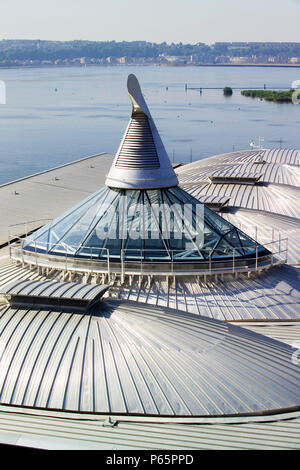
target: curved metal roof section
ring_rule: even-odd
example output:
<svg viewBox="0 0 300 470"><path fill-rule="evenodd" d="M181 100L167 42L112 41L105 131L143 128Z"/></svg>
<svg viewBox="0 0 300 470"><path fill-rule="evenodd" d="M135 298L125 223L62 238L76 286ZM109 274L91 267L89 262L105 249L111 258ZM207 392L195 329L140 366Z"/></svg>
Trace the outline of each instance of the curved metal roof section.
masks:
<svg viewBox="0 0 300 470"><path fill-rule="evenodd" d="M176 170L181 184L186 190L201 201L207 198L224 197L229 199L227 206L268 212L294 218L300 219L300 208L299 204L300 190L300 168L299 151L287 149L272 149L270 150L246 151L215 156L180 167ZM251 174L256 172L262 175L256 184L241 184L238 179L238 174ZM215 176L222 181L218 184L210 183L210 176Z"/></svg>
<svg viewBox="0 0 300 470"><path fill-rule="evenodd" d="M140 283L138 277L133 277L132 282L126 281L123 286L114 285L109 292L110 296L125 300L136 301L163 308L168 307L211 318L226 321L263 321L266 329L270 321L300 321L300 268L284 266L280 269L274 268L263 275L249 278L242 274L237 278L223 280L211 278L206 283L191 275L188 279L176 280L174 285L169 285L165 278L154 278L149 282ZM8 261L0 263L0 286L5 286L10 283L12 279L27 280L45 280L44 276L37 272ZM61 275L61 271L53 271L52 276L59 281ZM294 337L297 339L297 332Z"/></svg>
<svg viewBox="0 0 300 470"><path fill-rule="evenodd" d="M48 411L44 414L28 410L24 413L22 409L14 407L1 406L0 421L1 443L12 445L51 449L68 450L108 450L106 449L123 450L180 450L246 450L291 450L300 448L300 418L298 412L261 417L261 421L253 422L251 418L247 418L247 423L240 418L236 418L237 422L228 423L228 418L222 418L217 422L211 424L202 418L198 419L199 424L188 423L186 418L179 423L177 418L142 418L138 417L126 419L122 417L117 417L109 423L106 416L97 415L95 420L89 415L63 413Z"/></svg>
<svg viewBox="0 0 300 470"><path fill-rule="evenodd" d="M131 74L128 76L127 87L130 99L132 103L132 112L130 120L111 168L107 176L105 184L112 188L138 189L165 188L175 186L179 183L164 146L143 96L139 83L135 75Z"/></svg>
<svg viewBox="0 0 300 470"><path fill-rule="evenodd" d="M197 177L202 175L200 171L207 172L213 169L224 168L233 169L242 166L246 171L251 172L258 171L264 174L274 165L296 168L300 166L300 154L298 150L292 149L262 149L254 151L252 150L247 150L212 156L201 160L196 161L187 165L179 167L176 171L185 175L195 176ZM273 172L273 178L269 178L271 182L275 182L274 176L276 176Z"/></svg>
<svg viewBox="0 0 300 470"><path fill-rule="evenodd" d="M211 157L180 167L176 170L179 176L181 184L190 184L203 182L207 181L210 177L236 178L238 183L238 175L249 175L258 174L262 176L259 179L259 183L264 183L279 184L300 187L300 167L299 152L295 150L279 150L273 149L271 150L249 151L237 152Z"/></svg>
<svg viewBox="0 0 300 470"><path fill-rule="evenodd" d="M267 323L265 322L254 322L256 321L246 322L236 322L235 324L243 328L247 328L253 331L258 333L272 338L290 345L290 346L295 347L296 344L300 344L300 322L294 321L273 322L271 321Z"/></svg>
<svg viewBox="0 0 300 470"><path fill-rule="evenodd" d="M220 184L212 184L208 183L202 184L196 183L192 185L182 184L182 187L201 202L202 198L218 196L226 196L229 200L228 207L235 207L259 211L264 211L273 214L283 215L288 217L300 219L300 207L299 203L300 193L300 188L286 185L278 185L272 184L259 186L242 184L230 184L226 183Z"/></svg>
<svg viewBox="0 0 300 470"><path fill-rule="evenodd" d="M288 263L297 265L300 261L300 251L298 242L300 234L300 208L299 204L300 192L300 151L291 149L264 149L255 151L244 151L215 156L183 166L177 169L181 184L185 189L202 203L226 200L226 208L222 214L224 218L243 230L247 234L254 237L259 243L264 244L273 239L284 238L288 237ZM215 173L229 175L238 171L254 171L256 167L263 174L257 185L240 184L236 182L217 184L209 184L208 175ZM223 212L224 207L218 209Z"/></svg>
<svg viewBox="0 0 300 470"><path fill-rule="evenodd" d="M151 283L140 284L137 278L132 282L119 287L113 288L111 295L115 295L122 299L142 302L163 307L169 307L223 321L247 321L255 320L260 321L264 321L300 320L300 268L285 266L279 269L275 268L260 276L249 278L245 275L241 275L237 278L223 280L212 278L205 282L193 277L177 280L175 284L170 287L165 279L153 279Z"/></svg>
<svg viewBox="0 0 300 470"><path fill-rule="evenodd" d="M169 309L155 308L136 303L111 301L102 302L90 315L74 313L34 310L1 309L0 323L1 343L0 403L12 405L69 411L133 415L198 416L259 415L272 412L298 409L300 405L300 380L298 368L291 360L293 349L286 345L238 327L214 320L198 317Z"/></svg>

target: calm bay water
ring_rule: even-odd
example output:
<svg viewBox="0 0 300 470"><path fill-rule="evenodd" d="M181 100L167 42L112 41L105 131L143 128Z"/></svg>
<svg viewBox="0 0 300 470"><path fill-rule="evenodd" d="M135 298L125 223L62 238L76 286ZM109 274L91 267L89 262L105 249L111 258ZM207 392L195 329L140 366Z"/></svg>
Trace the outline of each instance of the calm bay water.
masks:
<svg viewBox="0 0 300 470"><path fill-rule="evenodd" d="M131 106L126 89L126 81L129 73L134 73L138 78L171 160L182 162L200 159L211 155L249 148L250 139L258 142L258 136L265 137L264 145L268 148L280 147L300 149L300 106L263 102L241 96L240 91L234 91L232 97L224 97L222 90L204 90L201 96L198 91L185 90L185 86L220 87L254 87L266 84L268 88L285 87L290 88L292 82L300 78L300 69L244 67L119 67L42 68L0 69L0 80L5 81L7 89L7 105L0 105L0 184L90 155L102 152L116 152L130 116Z"/></svg>

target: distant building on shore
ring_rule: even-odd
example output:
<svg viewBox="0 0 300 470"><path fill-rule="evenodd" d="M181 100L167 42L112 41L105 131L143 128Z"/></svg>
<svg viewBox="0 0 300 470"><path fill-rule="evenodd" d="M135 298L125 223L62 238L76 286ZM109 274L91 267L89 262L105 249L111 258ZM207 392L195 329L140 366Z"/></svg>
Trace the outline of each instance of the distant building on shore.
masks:
<svg viewBox="0 0 300 470"><path fill-rule="evenodd" d="M289 63L296 64L300 63L300 58L298 57L292 57L288 59L289 61Z"/></svg>

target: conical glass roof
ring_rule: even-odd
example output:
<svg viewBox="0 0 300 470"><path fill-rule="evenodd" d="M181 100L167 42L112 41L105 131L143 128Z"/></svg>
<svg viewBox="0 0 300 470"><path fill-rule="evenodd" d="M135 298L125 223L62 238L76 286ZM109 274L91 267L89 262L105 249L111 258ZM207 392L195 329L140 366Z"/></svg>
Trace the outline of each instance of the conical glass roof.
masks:
<svg viewBox="0 0 300 470"><path fill-rule="evenodd" d="M168 261L172 260L190 262L210 259L228 259L234 256L239 258L255 254L257 246L259 254L267 250L201 203L178 186L173 188L149 190L131 190L103 188L31 235L23 243L23 250L54 255L66 255L78 258L106 259L108 255L118 261L121 257L121 252L125 259L135 259Z"/></svg>
<svg viewBox="0 0 300 470"><path fill-rule="evenodd" d="M132 116L107 178L106 187L98 191L27 238L23 243L23 250L52 255L62 255L70 257L100 260L110 257L119 262L123 259L132 260L189 262L248 257L268 251L201 203L178 186L178 181L143 96L138 81L134 75L129 75L127 85L132 105Z"/></svg>

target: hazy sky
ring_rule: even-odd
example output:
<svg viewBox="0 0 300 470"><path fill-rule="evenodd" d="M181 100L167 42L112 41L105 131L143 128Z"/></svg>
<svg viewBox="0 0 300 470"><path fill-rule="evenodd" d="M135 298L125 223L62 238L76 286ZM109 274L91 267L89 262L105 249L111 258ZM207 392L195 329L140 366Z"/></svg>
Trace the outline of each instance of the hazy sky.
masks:
<svg viewBox="0 0 300 470"><path fill-rule="evenodd" d="M106 40L145 40L153 42L180 42L187 43L225 41L300 41L299 27L300 19L300 0L141 0L0 0L0 38L10 39L15 38L61 40L84 39L101 41Z"/></svg>

